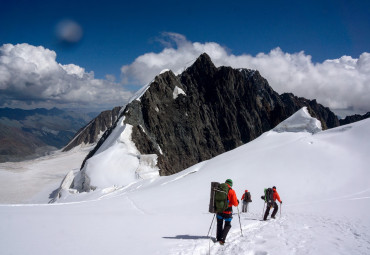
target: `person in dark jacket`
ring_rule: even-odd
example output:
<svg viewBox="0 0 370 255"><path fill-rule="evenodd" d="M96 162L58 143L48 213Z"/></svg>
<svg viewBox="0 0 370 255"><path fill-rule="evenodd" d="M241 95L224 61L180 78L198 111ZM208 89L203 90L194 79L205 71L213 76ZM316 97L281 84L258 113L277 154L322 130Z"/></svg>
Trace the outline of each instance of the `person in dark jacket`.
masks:
<svg viewBox="0 0 370 255"><path fill-rule="evenodd" d="M238 206L239 202L236 195L235 191L231 188L233 184L232 180L228 178L225 182L228 186L229 187L228 196L228 208L224 211L221 213L217 213L217 231L216 238L218 242L222 245L225 243L226 237L231 227L232 213L232 206Z"/></svg>
<svg viewBox="0 0 370 255"><path fill-rule="evenodd" d="M242 212L247 212L248 210L248 206L251 201L252 203L250 192L247 190L245 190L245 192L242 197L241 200L243 201L242 206Z"/></svg>
<svg viewBox="0 0 370 255"><path fill-rule="evenodd" d="M264 216L264 220L267 220L267 218L269 214L270 209L273 207L274 209L272 213L271 218L275 219L275 216L278 211L278 206L276 202L277 199L282 205L282 202L278 193L275 186L274 185L272 189L273 191L273 200L270 204L268 201L267 206ZM263 196L261 196L261 199L265 199L265 197Z"/></svg>

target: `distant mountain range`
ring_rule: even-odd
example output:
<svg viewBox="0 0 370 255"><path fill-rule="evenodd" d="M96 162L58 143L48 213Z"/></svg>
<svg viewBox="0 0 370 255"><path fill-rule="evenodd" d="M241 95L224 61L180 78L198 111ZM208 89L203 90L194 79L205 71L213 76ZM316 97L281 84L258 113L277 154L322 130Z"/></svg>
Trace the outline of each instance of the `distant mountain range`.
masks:
<svg viewBox="0 0 370 255"><path fill-rule="evenodd" d="M57 108L49 109L40 108L31 110L16 109L8 108L0 108L0 162L13 161L19 161L40 156L52 150L59 149L66 145L73 137L79 129L85 125L98 114L92 113L88 114L62 110Z"/></svg>

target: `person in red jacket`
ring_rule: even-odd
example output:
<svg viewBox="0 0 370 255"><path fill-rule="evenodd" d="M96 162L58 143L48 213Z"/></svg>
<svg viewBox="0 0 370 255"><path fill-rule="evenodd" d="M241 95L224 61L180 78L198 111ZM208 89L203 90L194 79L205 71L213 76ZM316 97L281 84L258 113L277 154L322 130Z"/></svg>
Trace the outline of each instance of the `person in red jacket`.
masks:
<svg viewBox="0 0 370 255"><path fill-rule="evenodd" d="M271 218L275 219L275 216L278 211L278 206L276 202L277 199L282 205L282 202L278 193L275 186L274 185L272 189L273 191L273 201L270 205L268 202L264 217L264 220L266 220L269 214L270 208L273 207L274 209L272 213Z"/></svg>
<svg viewBox="0 0 370 255"><path fill-rule="evenodd" d="M221 213L217 213L217 231L216 238L218 242L222 245L225 243L226 237L231 227L232 213L232 206L238 206L239 202L236 195L235 191L231 188L234 182L230 179L228 179L224 182L228 185L229 189L228 194L228 203L229 201L228 207L225 211Z"/></svg>
<svg viewBox="0 0 370 255"><path fill-rule="evenodd" d="M242 204L242 212L247 212L248 210L248 206L251 201L252 203L250 192L247 190L245 190L245 192L242 197L241 200L243 201Z"/></svg>

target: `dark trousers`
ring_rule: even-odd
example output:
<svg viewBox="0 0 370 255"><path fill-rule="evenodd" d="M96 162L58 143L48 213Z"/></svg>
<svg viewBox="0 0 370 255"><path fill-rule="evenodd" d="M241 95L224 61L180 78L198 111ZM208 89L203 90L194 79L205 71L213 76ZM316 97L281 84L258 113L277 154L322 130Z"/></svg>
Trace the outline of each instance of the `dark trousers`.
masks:
<svg viewBox="0 0 370 255"><path fill-rule="evenodd" d="M242 212L247 212L248 210L248 206L249 202L247 202L243 201L242 206Z"/></svg>
<svg viewBox="0 0 370 255"><path fill-rule="evenodd" d="M232 214L218 213L217 214L217 232L216 237L217 241L220 241L225 242L226 238L227 235L231 227ZM225 225L224 223L225 221Z"/></svg>
<svg viewBox="0 0 370 255"><path fill-rule="evenodd" d="M264 220L266 220L269 214L270 210L271 207L275 208L274 209L271 216L272 218L275 217L275 216L278 211L278 206L276 202L271 203L273 204L269 204L268 202L267 206L264 216Z"/></svg>

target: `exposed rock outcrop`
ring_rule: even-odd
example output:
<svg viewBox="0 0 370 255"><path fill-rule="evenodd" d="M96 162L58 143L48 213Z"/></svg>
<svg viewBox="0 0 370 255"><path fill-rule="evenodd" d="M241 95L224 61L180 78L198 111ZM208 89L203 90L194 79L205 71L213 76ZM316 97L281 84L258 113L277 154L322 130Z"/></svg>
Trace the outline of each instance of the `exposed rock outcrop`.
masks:
<svg viewBox="0 0 370 255"><path fill-rule="evenodd" d="M77 146L81 144L91 144L95 143L99 140L101 135L113 125L116 121L122 107L116 107L111 110L104 111L102 112L85 126L78 131L72 139L63 149L63 151L68 151Z"/></svg>
<svg viewBox="0 0 370 255"><path fill-rule="evenodd" d="M361 115L357 114L349 116L348 115L345 119L341 119L339 120L340 124L340 125L344 125L348 124L362 120L369 118L370 118L370 112L365 113L367 114Z"/></svg>

